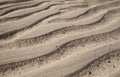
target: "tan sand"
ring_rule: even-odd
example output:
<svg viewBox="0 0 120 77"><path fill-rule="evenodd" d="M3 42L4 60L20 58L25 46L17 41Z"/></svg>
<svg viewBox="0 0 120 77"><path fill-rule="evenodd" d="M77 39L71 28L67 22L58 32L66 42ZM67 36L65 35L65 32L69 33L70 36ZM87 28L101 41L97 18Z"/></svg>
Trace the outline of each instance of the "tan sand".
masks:
<svg viewBox="0 0 120 77"><path fill-rule="evenodd" d="M120 0L0 0L0 77L120 77Z"/></svg>

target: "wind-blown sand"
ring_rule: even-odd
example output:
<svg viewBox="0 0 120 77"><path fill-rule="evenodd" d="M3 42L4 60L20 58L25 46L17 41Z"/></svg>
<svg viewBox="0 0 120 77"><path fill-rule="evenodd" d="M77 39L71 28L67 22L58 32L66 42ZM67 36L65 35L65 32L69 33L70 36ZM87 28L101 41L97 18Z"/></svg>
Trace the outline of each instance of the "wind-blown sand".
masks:
<svg viewBox="0 0 120 77"><path fill-rule="evenodd" d="M0 77L120 77L120 0L0 0Z"/></svg>

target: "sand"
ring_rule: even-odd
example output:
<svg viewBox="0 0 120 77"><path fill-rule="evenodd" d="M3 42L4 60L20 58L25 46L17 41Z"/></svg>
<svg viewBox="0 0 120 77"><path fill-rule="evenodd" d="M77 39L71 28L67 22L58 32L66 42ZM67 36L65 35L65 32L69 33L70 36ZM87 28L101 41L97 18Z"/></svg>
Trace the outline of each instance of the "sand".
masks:
<svg viewBox="0 0 120 77"><path fill-rule="evenodd" d="M0 0L0 77L120 77L120 0Z"/></svg>

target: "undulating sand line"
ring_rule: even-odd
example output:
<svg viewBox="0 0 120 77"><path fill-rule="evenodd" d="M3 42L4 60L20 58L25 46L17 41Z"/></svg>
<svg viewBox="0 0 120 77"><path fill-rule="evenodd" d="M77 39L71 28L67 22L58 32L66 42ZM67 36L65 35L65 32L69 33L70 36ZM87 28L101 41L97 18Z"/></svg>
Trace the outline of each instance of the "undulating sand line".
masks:
<svg viewBox="0 0 120 77"><path fill-rule="evenodd" d="M2 24L2 26L9 25L11 23L12 25L12 22L8 23L8 21L6 24ZM40 7L44 9L42 10L46 10L42 7L44 6ZM4 19L1 19L2 22ZM43 5L45 6L46 9L47 6ZM38 12L37 16L39 14ZM21 17L22 17L22 16L18 16ZM26 15L22 15L24 16ZM10 19L9 17L8 19ZM21 23L23 23L22 21ZM49 7L49 4L48 6ZM51 5L50 4L50 6L51 6ZM54 8L54 10L55 10L55 9ZM28 14L27 13L27 15L28 15ZM9 14L9 16L10 16L10 15ZM34 16L34 15L33 14L33 16ZM13 18L14 18L14 17L13 16ZM17 16L17 18L18 18L18 17ZM29 18L30 20L30 17ZM14 23L15 23L15 22L14 21ZM18 23L18 22L17 21L17 23ZM26 25L27 25L27 24L26 23ZM19 24L19 26L20 26L20 25ZM21 26L22 26L22 25L21 24ZM48 8L48 9L49 9L49 8Z"/></svg>
<svg viewBox="0 0 120 77"><path fill-rule="evenodd" d="M3 10L4 9L13 7L19 5L21 6L22 5L31 3L31 1L27 1L29 2L18 3L20 2L17 3L4 5L0 7L0 10Z"/></svg>
<svg viewBox="0 0 120 77"><path fill-rule="evenodd" d="M12 35L13 33L15 33L20 30L19 30L16 31L16 30L11 32L9 32L0 36L3 37L6 36L10 34ZM6 31L4 30L4 27L6 28L7 25L12 24L11 22L6 24L2 24L2 26L4 26L2 32L3 33L3 30ZM20 22L20 24L18 25L18 27L15 28L19 28L19 27L22 27L23 24L23 27L25 26L24 23ZM13 22L12 28L10 26L9 31L10 29L14 29L15 27L14 27L14 24L16 23L16 24L19 23L19 22L15 22L15 23ZM43 20L42 19L39 19L40 20L34 23L34 26L36 24ZM22 30L27 28L23 28ZM59 12L56 13L59 14ZM29 18L30 19L30 17ZM43 12L44 13L44 12ZM24 21L24 20L23 20ZM21 24L21 25L20 25ZM27 25L27 24L26 25ZM16 26L16 25L15 25ZM30 26L30 25L29 25ZM13 28L14 27L14 28ZM21 30L21 29L20 29ZM8 30L7 30L8 31Z"/></svg>
<svg viewBox="0 0 120 77"><path fill-rule="evenodd" d="M0 77L119 77L120 73L120 35L120 0L1 0L0 3Z"/></svg>
<svg viewBox="0 0 120 77"><path fill-rule="evenodd" d="M118 72L120 69L119 70L120 66L119 67L120 59L120 50L117 50L113 51L104 55L97 59L93 61L86 66L82 69L81 69L70 75L66 76L67 77L79 77L77 76L84 77L97 77L95 76L99 77L103 76L104 77L115 77L114 73Z"/></svg>
<svg viewBox="0 0 120 77"><path fill-rule="evenodd" d="M10 15L8 14L14 11L20 10L20 9L24 11L25 13L24 9L26 8L30 8L35 7L42 4L43 3L48 2L46 1L41 1L36 3L29 2L27 5L26 3L19 6L13 7L15 6L4 8L2 8L1 18L2 17L8 15Z"/></svg>
<svg viewBox="0 0 120 77"><path fill-rule="evenodd" d="M1 0L0 2L0 6L1 5L11 4L21 2L32 1L30 0Z"/></svg>

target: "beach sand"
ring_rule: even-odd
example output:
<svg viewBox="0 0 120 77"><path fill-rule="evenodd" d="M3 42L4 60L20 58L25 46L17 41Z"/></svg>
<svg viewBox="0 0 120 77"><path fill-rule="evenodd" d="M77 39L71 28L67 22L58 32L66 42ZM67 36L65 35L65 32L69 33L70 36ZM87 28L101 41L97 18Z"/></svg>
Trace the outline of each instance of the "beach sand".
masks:
<svg viewBox="0 0 120 77"><path fill-rule="evenodd" d="M120 77L120 0L0 0L0 77Z"/></svg>

